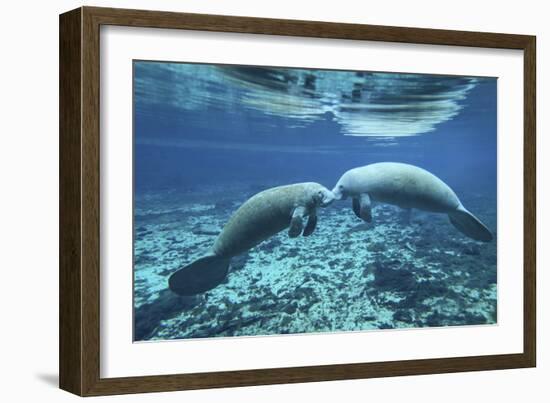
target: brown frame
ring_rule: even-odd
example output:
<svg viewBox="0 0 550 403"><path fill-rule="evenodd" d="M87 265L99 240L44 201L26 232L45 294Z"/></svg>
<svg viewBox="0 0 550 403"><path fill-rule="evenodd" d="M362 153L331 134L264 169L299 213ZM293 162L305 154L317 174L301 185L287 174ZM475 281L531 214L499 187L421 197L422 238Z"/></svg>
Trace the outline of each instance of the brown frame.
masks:
<svg viewBox="0 0 550 403"><path fill-rule="evenodd" d="M535 36L318 22L102 8L82 7L60 15L60 295L60 388L84 396L270 384L334 380L531 367L536 366L536 295L535 282L536 250L536 141L535 137L536 89L536 40ZM99 160L99 38L101 25L113 25L294 36L494 48L519 49L524 51L524 331L524 349L522 354L511 354L300 367L117 378L100 378L99 257L99 197L100 183Z"/></svg>

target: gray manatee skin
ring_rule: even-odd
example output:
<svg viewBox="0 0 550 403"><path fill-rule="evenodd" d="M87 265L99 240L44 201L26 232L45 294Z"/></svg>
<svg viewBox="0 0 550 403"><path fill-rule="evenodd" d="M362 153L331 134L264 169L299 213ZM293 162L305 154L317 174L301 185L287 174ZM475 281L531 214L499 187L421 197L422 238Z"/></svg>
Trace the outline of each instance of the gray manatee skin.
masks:
<svg viewBox="0 0 550 403"><path fill-rule="evenodd" d="M436 176L421 168L408 164L388 162L383 162L356 168L349 170L340 178L333 191L337 199L348 196L354 197L365 193L369 195L372 200L390 204L405 208L415 208L427 211L446 213L454 210L461 204L459 199L451 188Z"/></svg>
<svg viewBox="0 0 550 403"><path fill-rule="evenodd" d="M344 199L348 196L354 198L354 210L360 210L362 218L370 217L370 200L395 205L405 209L415 208L425 211L448 214L451 222L457 229L472 239L487 242L493 239L492 234L485 225L465 208L453 190L439 178L424 169L408 164L392 162L381 162L352 169L343 174L332 191L336 199Z"/></svg>
<svg viewBox="0 0 550 403"><path fill-rule="evenodd" d="M221 257L233 257L248 250L281 231L289 227L293 213L297 207L304 206L304 216L315 215L317 207L328 205L334 198L329 190L317 183L307 182L271 188L256 194L248 200L232 215L213 245L212 253Z"/></svg>
<svg viewBox="0 0 550 403"><path fill-rule="evenodd" d="M316 222L316 209L330 204L334 199L334 195L322 185L312 182L294 184L272 188L261 192L248 199L231 217L215 241L209 253L172 274L169 279L169 288L177 294L188 296L205 292L219 285L227 275L231 258L247 251L272 236L285 229L290 227L289 236L294 237L301 233L305 236L309 236L315 228ZM303 217L308 219L305 230L302 221Z"/></svg>

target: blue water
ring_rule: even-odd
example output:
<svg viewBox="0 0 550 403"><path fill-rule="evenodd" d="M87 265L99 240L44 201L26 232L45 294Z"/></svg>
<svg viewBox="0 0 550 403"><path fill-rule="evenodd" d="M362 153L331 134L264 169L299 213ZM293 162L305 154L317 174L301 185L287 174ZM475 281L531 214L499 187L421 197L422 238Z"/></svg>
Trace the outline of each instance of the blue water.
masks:
<svg viewBox="0 0 550 403"><path fill-rule="evenodd" d="M496 230L496 106L497 80L493 78L234 66L136 61L134 69L134 340L158 340L226 336L240 336L492 324L497 321ZM253 194L271 187L312 180L332 189L342 174L352 168L384 160L418 165L439 177L454 190L464 205L490 229L496 239L486 244L465 237L452 226L445 215L414 211L410 222L405 222L398 208L381 204L373 208L373 224L364 223L353 214L350 201L338 201L318 211L319 223L312 237L289 239L285 230L233 260L227 279L215 289L193 297L179 297L166 288L169 275L205 254L233 212Z"/></svg>

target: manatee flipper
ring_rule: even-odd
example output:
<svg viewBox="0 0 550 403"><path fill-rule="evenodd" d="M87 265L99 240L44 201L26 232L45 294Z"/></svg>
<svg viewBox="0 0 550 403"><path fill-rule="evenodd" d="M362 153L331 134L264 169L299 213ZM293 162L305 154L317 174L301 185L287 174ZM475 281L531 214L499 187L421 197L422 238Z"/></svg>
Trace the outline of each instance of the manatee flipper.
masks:
<svg viewBox="0 0 550 403"><path fill-rule="evenodd" d="M222 258L215 255L208 255L197 260L173 273L169 279L169 288L176 294L184 296L189 296L205 292L221 284L227 275L230 261L230 258Z"/></svg>
<svg viewBox="0 0 550 403"><path fill-rule="evenodd" d="M298 236L302 233L303 227L303 217L305 214L305 209L302 205L294 209L290 223L288 234L290 238L294 238Z"/></svg>
<svg viewBox="0 0 550 403"><path fill-rule="evenodd" d="M488 242L492 240L493 236L489 229L477 218L462 206L459 206L456 210L448 214L450 221L460 232L473 239L479 241Z"/></svg>
<svg viewBox="0 0 550 403"><path fill-rule="evenodd" d="M308 220L302 234L305 238L313 233L316 227L317 223L317 217L316 212L312 212L308 217Z"/></svg>
<svg viewBox="0 0 550 403"><path fill-rule="evenodd" d="M360 200L359 198L360 206L359 217L365 221L370 223L372 220L371 204L371 200L369 195L365 193L364 193L360 195Z"/></svg>
<svg viewBox="0 0 550 403"><path fill-rule="evenodd" d="M358 218L361 218L360 211L360 201L358 197L353 197L352 200L352 207L353 211Z"/></svg>

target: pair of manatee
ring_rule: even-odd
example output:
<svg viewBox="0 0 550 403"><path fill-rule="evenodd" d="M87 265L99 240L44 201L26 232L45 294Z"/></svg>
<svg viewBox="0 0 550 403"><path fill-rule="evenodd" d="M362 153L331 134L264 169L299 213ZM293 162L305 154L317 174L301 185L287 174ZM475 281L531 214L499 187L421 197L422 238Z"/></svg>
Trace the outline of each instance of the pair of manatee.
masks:
<svg viewBox="0 0 550 403"><path fill-rule="evenodd" d="M352 169L348 171L341 177L332 191L317 183L312 182L292 184L268 189L255 195L245 202L231 217L217 238L208 254L173 273L169 279L169 289L180 295L189 296L205 292L219 285L227 275L231 258L252 248L270 237L287 228L289 237L308 236L312 234L316 226L317 220L316 210L320 207L326 207L334 201L351 197L354 214L368 223L372 220L371 205L373 201L391 204L406 209L416 208L425 211L448 214L451 223L461 232L472 239L485 242L490 242L494 238L488 228L464 207L452 189L436 176L421 168L408 164L389 162L382 162Z"/></svg>

